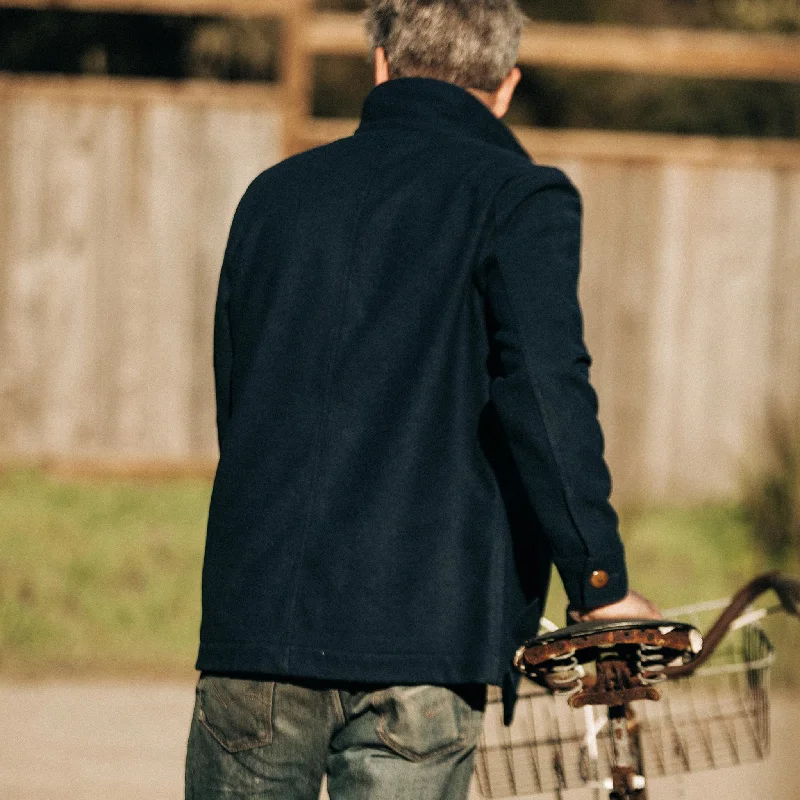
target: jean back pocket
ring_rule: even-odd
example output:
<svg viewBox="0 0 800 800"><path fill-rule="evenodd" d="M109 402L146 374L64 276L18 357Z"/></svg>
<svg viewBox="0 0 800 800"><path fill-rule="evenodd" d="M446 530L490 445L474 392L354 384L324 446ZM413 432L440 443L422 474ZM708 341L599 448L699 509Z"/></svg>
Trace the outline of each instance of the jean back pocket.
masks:
<svg viewBox="0 0 800 800"><path fill-rule="evenodd" d="M272 711L275 682L244 679L212 675L203 675L197 685L199 721L228 752L239 752L269 744L272 740Z"/></svg>
<svg viewBox="0 0 800 800"><path fill-rule="evenodd" d="M473 711L463 699L447 688L423 685L410 687L393 687L376 693L373 698L373 707L379 716L378 735L391 750L412 761L420 761L473 745L481 726L473 726L473 717L481 714Z"/></svg>

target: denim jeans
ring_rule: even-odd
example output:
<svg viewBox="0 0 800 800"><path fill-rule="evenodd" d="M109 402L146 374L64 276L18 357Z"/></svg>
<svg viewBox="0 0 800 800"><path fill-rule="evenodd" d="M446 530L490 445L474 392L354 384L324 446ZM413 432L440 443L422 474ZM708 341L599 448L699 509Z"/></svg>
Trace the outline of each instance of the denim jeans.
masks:
<svg viewBox="0 0 800 800"><path fill-rule="evenodd" d="M447 688L428 686L348 689L203 674L198 682L195 708L189 738L186 768L186 800L317 800L325 774L331 800L464 800L468 793L474 752L483 722L480 703Z"/></svg>

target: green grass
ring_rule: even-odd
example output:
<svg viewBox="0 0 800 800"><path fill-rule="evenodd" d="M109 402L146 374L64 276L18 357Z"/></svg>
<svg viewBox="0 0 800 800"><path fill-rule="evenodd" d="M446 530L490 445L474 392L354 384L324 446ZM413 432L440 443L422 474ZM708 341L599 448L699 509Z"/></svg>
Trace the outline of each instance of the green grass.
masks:
<svg viewBox="0 0 800 800"><path fill-rule="evenodd" d="M81 483L50 478L36 472L11 471L0 475L0 672L13 675L123 673L135 672L190 673L199 625L199 593L205 520L210 489L203 481L184 481L150 485L115 482Z"/></svg>
<svg viewBox="0 0 800 800"><path fill-rule="evenodd" d="M196 651L200 612L200 575L210 485L199 480L152 483L65 480L34 471L0 472L0 675L12 676L149 674L165 676L190 676ZM664 608L726 596L766 565L753 543L744 516L734 505L690 509L654 508L623 513L622 528L627 548L632 585ZM770 626L784 656L800 647L800 626L783 616ZM556 578L546 612L555 622L563 622L566 599ZM791 666L778 671L793 683Z"/></svg>

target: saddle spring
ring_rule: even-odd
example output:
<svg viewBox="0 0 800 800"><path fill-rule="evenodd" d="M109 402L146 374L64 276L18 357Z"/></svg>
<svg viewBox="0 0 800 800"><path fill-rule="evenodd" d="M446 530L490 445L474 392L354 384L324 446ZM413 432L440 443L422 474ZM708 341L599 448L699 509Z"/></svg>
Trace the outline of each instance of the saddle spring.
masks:
<svg viewBox="0 0 800 800"><path fill-rule="evenodd" d="M580 664L575 654L576 650L573 649L562 655L551 658L552 665L548 668L551 675L548 682L556 695L573 695L582 689L582 680L585 675L584 669Z"/></svg>
<svg viewBox="0 0 800 800"><path fill-rule="evenodd" d="M636 663L642 683L649 685L659 684L667 679L665 672L666 665L665 660L665 655L663 649L658 645L641 644L639 650Z"/></svg>

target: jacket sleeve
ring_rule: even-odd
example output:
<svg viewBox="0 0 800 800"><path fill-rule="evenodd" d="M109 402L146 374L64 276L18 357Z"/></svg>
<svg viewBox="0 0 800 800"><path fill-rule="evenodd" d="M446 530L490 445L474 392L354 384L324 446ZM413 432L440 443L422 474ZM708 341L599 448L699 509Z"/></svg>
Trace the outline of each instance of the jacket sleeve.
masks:
<svg viewBox="0 0 800 800"><path fill-rule="evenodd" d="M223 261L217 293L214 321L213 359L216 399L216 417L219 448L222 448L231 414L232 396L232 376L233 358L230 325L230 275Z"/></svg>
<svg viewBox="0 0 800 800"><path fill-rule="evenodd" d="M245 223L246 209L245 196L238 206L232 222L221 269L216 300L214 320L213 349L213 360L216 400L216 416L219 448L222 448L231 417L233 401L232 386L233 362L233 343L230 308L234 280Z"/></svg>
<svg viewBox="0 0 800 800"><path fill-rule="evenodd" d="M584 344L582 317L578 299L580 252L581 207L578 193L563 174L554 169L536 168L536 177L507 186L497 198L495 231L488 260L487 290L493 349L491 395L530 499L550 543L554 561L573 607L586 610L620 600L627 593L627 572L617 517L610 503L611 479L603 457L604 440L597 416L597 399L589 381L590 358Z"/></svg>

